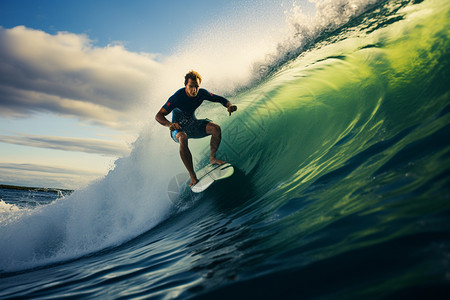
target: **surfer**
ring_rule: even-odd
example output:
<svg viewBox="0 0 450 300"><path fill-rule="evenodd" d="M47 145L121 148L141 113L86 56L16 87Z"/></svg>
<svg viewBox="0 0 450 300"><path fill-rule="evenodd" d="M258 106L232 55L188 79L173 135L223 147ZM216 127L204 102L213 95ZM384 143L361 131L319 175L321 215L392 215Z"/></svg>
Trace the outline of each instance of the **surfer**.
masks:
<svg viewBox="0 0 450 300"><path fill-rule="evenodd" d="M174 141L180 144L180 156L190 175L191 181L189 186L195 185L198 181L196 174L193 167L192 155L188 147L188 138L202 138L211 134L210 149L210 164L223 164L225 162L216 158L216 153L221 141L221 127L207 119L197 120L194 114L195 110L201 105L204 100L220 103L227 108L229 115L233 112L237 110L237 106L233 105L225 98L211 93L204 89L199 87L202 79L199 73L195 71L190 71L185 76L185 87L180 89L171 96L156 115L156 120L164 126L169 127L171 136ZM172 123L165 117L172 111Z"/></svg>

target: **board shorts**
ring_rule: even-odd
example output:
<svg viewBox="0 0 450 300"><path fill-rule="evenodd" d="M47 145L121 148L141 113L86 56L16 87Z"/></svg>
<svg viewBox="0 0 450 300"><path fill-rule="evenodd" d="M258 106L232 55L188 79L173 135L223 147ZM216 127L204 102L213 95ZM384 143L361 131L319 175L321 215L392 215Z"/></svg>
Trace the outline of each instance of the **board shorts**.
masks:
<svg viewBox="0 0 450 300"><path fill-rule="evenodd" d="M181 125L183 129L171 131L170 134L172 138L175 142L179 143L178 139L176 138L176 134L181 131L187 132L186 133L189 139L190 138L202 138L207 136L206 129L207 124L211 122L211 120L207 119L203 119L199 120L193 120L187 124Z"/></svg>

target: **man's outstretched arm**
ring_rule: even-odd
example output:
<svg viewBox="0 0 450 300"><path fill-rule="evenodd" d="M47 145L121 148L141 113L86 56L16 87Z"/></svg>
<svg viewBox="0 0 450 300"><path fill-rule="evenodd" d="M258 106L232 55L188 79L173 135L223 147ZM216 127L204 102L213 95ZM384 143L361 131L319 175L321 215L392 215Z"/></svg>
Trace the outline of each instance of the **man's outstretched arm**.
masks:
<svg viewBox="0 0 450 300"><path fill-rule="evenodd" d="M221 103L224 107L226 107L228 111L230 116L231 116L231 113L237 110L237 106L236 105L232 105L230 101L223 97L215 94L209 93L208 91L204 90L206 93L206 99L213 102L217 102Z"/></svg>

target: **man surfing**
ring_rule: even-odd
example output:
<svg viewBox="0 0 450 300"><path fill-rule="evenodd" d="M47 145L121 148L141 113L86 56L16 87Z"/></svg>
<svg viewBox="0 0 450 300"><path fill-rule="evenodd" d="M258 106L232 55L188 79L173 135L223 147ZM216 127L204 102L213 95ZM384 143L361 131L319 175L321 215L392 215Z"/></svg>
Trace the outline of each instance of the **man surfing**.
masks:
<svg viewBox="0 0 450 300"><path fill-rule="evenodd" d="M237 110L237 106L233 105L225 98L211 93L204 89L199 87L201 83L201 77L199 72L191 71L185 75L185 87L180 89L171 96L156 115L155 119L165 127L169 127L171 136L175 142L180 143L180 156L190 175L191 181L189 187L195 185L198 181L193 165L192 155L188 147L188 138L202 138L211 134L210 149L210 164L223 164L225 162L216 158L216 153L221 141L221 127L207 119L197 120L194 114L196 109L201 105L204 100L221 103L228 110L229 116L233 112ZM172 112L172 123L165 117Z"/></svg>

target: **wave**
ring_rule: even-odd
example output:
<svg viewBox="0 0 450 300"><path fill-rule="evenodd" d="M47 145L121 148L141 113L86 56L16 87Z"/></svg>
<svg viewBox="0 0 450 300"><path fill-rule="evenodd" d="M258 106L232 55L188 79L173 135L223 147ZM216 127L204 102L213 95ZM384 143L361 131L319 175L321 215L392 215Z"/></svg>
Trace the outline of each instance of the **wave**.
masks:
<svg viewBox="0 0 450 300"><path fill-rule="evenodd" d="M220 115L220 108L206 104L198 111L198 115L218 116L214 119L225 129L219 155L237 167L241 182L233 181L237 191L234 196L244 197L252 207L258 206L258 213L267 212L275 206L280 207L272 218L280 219L296 213L303 206L297 200L312 194L336 199L336 194L351 200L352 194L365 189L385 175L384 171L403 148L441 130L446 122L445 104L448 99L448 89L438 85L440 77L446 78L446 65L441 63L446 49L439 37L446 34L441 26L421 26L421 7L408 1L392 1L385 5L378 1L320 1L316 3L317 12L313 23L306 20L297 7L290 23L295 33L279 43L275 54L269 52L262 62L246 62L250 70L230 84L227 80L232 76L228 73L210 82L213 88L223 82L222 88L240 108L233 118ZM144 128L130 155L115 162L115 167L102 179L67 197L41 207L8 210L8 217L2 220L0 235L0 271L20 270L76 258L121 244L150 230L181 208L175 205L168 193L168 185L177 175L185 173L177 151L164 128L153 124ZM197 166L201 165L208 150L208 140L198 140L191 144ZM338 188L349 180L356 185L343 195ZM173 62L167 62L170 73L174 72ZM445 151L445 145L440 145L439 151ZM298 210L286 209L288 204ZM425 53L427 59L417 59ZM187 197L182 191L181 200Z"/></svg>
<svg viewBox="0 0 450 300"><path fill-rule="evenodd" d="M355 24L363 21L359 17L367 14L378 7L382 0L351 1L345 0L337 1L312 1L316 4L314 13L305 13L302 7L294 2L291 9L286 12L286 17L288 29L287 36L277 44L275 52L266 54L263 60L255 63L252 68L253 79L256 83L269 76L278 70L283 65L296 58L303 52L332 36L336 37L336 31L343 31L343 27L355 27ZM379 24L379 15L374 16L375 24Z"/></svg>

